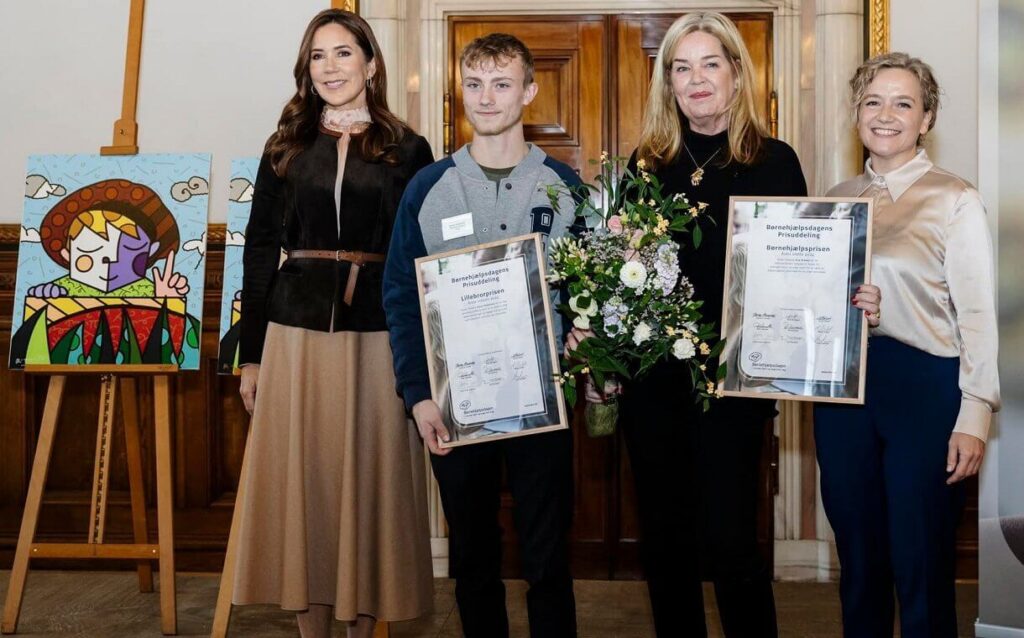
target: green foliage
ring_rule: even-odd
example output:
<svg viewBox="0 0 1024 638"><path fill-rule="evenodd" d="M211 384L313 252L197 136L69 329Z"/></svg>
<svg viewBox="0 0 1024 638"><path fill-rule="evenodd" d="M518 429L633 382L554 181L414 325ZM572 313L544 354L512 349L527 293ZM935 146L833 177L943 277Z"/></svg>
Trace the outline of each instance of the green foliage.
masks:
<svg viewBox="0 0 1024 638"><path fill-rule="evenodd" d="M635 172L628 169L624 158L602 155L595 181L570 193L576 196L575 215L585 217L592 229L581 236L551 240L550 283L567 291L571 301L557 307L575 327L592 332L562 366L573 378L563 381L566 397L574 404L577 394L575 375L591 374L600 388L611 373L626 379L642 377L659 361L674 358L687 362L697 401L714 397L714 385L706 373L708 365L721 351L714 324L701 322L702 302L679 269L679 241L688 236L695 249L704 238L700 224L709 219L706 203L692 203L682 194L664 197L660 180L640 162ZM554 206L568 188L562 185L547 188Z"/></svg>

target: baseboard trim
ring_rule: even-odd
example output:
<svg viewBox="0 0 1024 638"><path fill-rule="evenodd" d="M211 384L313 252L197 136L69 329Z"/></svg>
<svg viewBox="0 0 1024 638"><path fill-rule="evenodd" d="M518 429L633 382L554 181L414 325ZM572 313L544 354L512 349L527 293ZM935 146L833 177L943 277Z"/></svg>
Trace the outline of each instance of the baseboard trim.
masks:
<svg viewBox="0 0 1024 638"><path fill-rule="evenodd" d="M828 541L812 540L776 540L774 548L775 562L775 579L782 581L801 581L828 582L838 580L839 566L834 544Z"/></svg>
<svg viewBox="0 0 1024 638"><path fill-rule="evenodd" d="M987 624L979 621L975 623L975 630L977 638L1024 638L1024 628L1016 628Z"/></svg>

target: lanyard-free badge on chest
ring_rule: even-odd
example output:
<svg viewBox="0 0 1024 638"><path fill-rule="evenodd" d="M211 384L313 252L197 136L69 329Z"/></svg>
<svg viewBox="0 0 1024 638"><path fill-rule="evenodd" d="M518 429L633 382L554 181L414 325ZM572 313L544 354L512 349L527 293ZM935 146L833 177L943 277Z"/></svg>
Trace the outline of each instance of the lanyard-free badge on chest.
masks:
<svg viewBox="0 0 1024 638"><path fill-rule="evenodd" d="M473 219L471 211L463 214L442 219L441 221L442 229L442 237L444 241L447 241L473 234Z"/></svg>

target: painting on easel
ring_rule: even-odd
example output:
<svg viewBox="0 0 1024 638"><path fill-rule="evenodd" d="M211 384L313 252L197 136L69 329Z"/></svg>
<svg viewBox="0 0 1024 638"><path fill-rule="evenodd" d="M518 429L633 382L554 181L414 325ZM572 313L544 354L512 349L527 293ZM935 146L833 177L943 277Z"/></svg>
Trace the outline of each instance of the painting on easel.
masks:
<svg viewBox="0 0 1024 638"><path fill-rule="evenodd" d="M243 267L242 263L245 239L245 232L249 217L256 175L260 158L232 159L227 223L225 239L222 301L221 302L218 374L237 374L238 368L239 336L241 312L241 298Z"/></svg>
<svg viewBox="0 0 1024 638"><path fill-rule="evenodd" d="M182 369L199 369L210 170L210 155L153 154L129 156L59 155L29 157L15 294L10 367L19 370L26 365L173 364Z"/></svg>

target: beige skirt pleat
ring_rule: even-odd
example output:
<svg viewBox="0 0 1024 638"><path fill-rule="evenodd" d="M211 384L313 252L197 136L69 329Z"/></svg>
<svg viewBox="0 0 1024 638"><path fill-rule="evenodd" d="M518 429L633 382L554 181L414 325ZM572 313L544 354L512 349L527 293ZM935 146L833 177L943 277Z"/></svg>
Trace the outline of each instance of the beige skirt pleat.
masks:
<svg viewBox="0 0 1024 638"><path fill-rule="evenodd" d="M244 488L234 604L272 603L288 610L305 610L311 604L331 605L339 620L351 620L367 614L381 620L404 620L427 614L432 608L432 568L427 517L426 473L422 443L394 389L392 357L386 332L363 333L353 332L324 333L270 323L257 388L257 397L250 433L248 481Z"/></svg>

